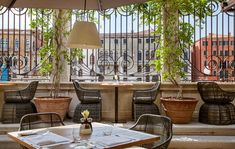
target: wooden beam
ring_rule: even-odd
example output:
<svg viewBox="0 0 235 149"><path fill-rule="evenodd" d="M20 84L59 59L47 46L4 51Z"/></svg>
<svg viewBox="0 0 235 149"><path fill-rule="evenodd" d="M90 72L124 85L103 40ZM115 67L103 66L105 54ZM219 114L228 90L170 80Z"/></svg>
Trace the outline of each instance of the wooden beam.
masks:
<svg viewBox="0 0 235 149"><path fill-rule="evenodd" d="M223 2L222 5L222 10L225 12L235 12L235 0L231 0L227 2Z"/></svg>

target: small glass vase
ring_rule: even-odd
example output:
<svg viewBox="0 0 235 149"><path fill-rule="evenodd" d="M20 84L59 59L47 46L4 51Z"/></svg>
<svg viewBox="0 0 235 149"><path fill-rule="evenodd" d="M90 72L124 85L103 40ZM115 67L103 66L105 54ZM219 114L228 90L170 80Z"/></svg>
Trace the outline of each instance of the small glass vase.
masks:
<svg viewBox="0 0 235 149"><path fill-rule="evenodd" d="M80 130L80 134L87 135L91 134L92 132L92 126L91 121L92 123L92 118L81 118L80 121L81 121Z"/></svg>

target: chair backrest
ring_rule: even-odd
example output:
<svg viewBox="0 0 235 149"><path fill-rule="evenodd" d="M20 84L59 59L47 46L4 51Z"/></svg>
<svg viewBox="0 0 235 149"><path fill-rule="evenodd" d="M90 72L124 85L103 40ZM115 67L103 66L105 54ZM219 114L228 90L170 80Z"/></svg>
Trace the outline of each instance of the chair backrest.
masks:
<svg viewBox="0 0 235 149"><path fill-rule="evenodd" d="M38 83L38 81L32 81L32 83L31 81L25 89L20 90L20 95L24 98L31 99L29 100L33 99L37 89Z"/></svg>
<svg viewBox="0 0 235 149"><path fill-rule="evenodd" d="M198 82L197 84L198 90L203 101L209 103L226 103L231 102L234 98L234 96L227 95L226 96L227 92L220 88L218 84L215 82Z"/></svg>
<svg viewBox="0 0 235 149"><path fill-rule="evenodd" d="M100 102L101 98L101 96L99 90L87 89L82 88L79 84L79 82L75 81L73 81L74 87L78 98L81 102L82 103L96 103Z"/></svg>
<svg viewBox="0 0 235 149"><path fill-rule="evenodd" d="M141 96L145 100L151 100L149 101L145 101L147 102L151 102L151 103L155 101L157 95L160 90L160 84L161 84L160 82L156 82L150 89L140 90L135 90L133 94L133 97L136 98L136 102L143 102ZM140 98L141 98L141 101L137 101L139 97ZM144 98L145 97L147 97L149 98Z"/></svg>
<svg viewBox="0 0 235 149"><path fill-rule="evenodd" d="M158 149L167 149L172 137L172 123L171 119L165 116L160 115L148 114L142 114L137 121L130 129L134 130L148 133L153 134L160 135L160 141L155 142L151 144L144 145L144 147Z"/></svg>
<svg viewBox="0 0 235 149"><path fill-rule="evenodd" d="M44 112L42 113L35 113L27 114L22 117L20 121L20 126L19 130L28 130L42 128L52 127L64 125L64 124L61 118L58 113L52 112Z"/></svg>

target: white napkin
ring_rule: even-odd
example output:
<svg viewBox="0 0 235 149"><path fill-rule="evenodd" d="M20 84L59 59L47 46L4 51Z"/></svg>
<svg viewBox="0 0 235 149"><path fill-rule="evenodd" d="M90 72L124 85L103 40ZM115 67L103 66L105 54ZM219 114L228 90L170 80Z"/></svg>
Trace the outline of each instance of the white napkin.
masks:
<svg viewBox="0 0 235 149"><path fill-rule="evenodd" d="M55 145L68 143L72 142L71 140L62 136L55 134L51 132L47 132L43 134L38 134L24 137L24 140L31 144L33 144L39 146L51 146Z"/></svg>
<svg viewBox="0 0 235 149"><path fill-rule="evenodd" d="M113 146L119 144L120 144L134 140L129 138L112 135L110 136L106 136L95 138L96 139L92 141L94 141L98 144L106 146Z"/></svg>

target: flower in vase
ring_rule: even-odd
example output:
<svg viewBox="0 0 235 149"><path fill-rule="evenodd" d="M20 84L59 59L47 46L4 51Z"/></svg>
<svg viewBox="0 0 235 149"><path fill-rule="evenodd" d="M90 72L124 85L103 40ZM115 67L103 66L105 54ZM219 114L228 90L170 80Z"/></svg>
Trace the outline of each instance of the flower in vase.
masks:
<svg viewBox="0 0 235 149"><path fill-rule="evenodd" d="M89 117L89 113L90 114L88 110L85 110L82 112L81 113L84 119L87 119Z"/></svg>

